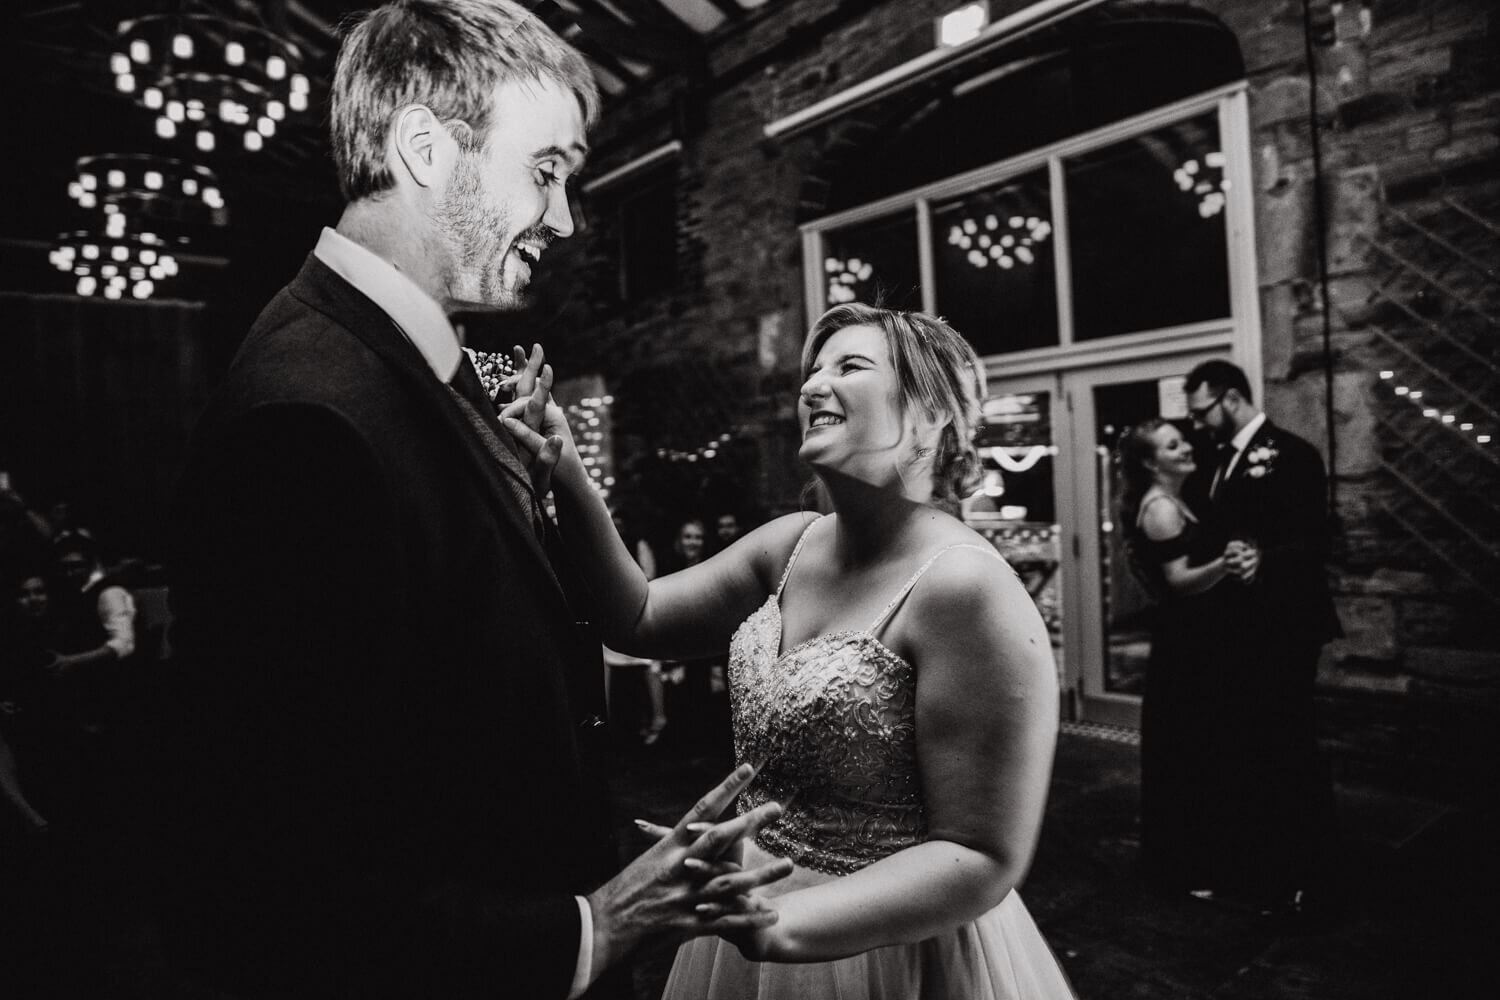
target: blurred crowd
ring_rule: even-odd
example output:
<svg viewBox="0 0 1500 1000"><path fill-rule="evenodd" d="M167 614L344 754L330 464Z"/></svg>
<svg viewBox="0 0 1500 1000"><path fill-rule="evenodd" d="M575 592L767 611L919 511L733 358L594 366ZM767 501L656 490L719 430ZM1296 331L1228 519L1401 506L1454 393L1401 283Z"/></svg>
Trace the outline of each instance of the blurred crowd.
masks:
<svg viewBox="0 0 1500 1000"><path fill-rule="evenodd" d="M6 887L0 938L0 963L19 996L73 996L98 994L109 977L111 949L139 950L120 939L120 927L141 928L152 831L155 769L151 764L156 689L168 659L166 590L160 568L141 559L121 557L82 520L69 500L58 500L43 509L29 503L5 477L0 489L0 581L6 590L0 620L0 880Z"/></svg>
<svg viewBox="0 0 1500 1000"><path fill-rule="evenodd" d="M712 657L682 661L645 659L605 648L606 688L616 746L625 751L637 746L657 752L691 757L713 755L728 761L733 755L726 673L727 649ZM649 579L669 574L696 564L725 549L758 522L735 511L688 513L662 519L667 530L652 530L644 516L629 517L615 509L615 526Z"/></svg>

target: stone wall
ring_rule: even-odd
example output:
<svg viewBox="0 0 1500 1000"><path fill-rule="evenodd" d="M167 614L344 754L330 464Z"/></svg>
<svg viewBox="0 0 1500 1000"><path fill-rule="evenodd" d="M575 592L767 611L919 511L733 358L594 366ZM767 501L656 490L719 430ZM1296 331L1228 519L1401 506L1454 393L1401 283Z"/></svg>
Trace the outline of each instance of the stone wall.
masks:
<svg viewBox="0 0 1500 1000"><path fill-rule="evenodd" d="M1469 496L1500 497L1500 453L1456 432L1477 399L1493 401L1500 332L1481 318L1495 315L1495 250L1451 203L1500 222L1500 73L1494 11L1485 0L1375 0L1311 4L1312 73L1300 1L1203 0L1192 5L1219 18L1238 38L1249 79L1266 410L1332 454L1336 481L1338 540L1332 568L1348 636L1331 646L1322 676L1325 688L1393 701L1418 732L1424 704L1453 718L1452 705L1489 707L1500 685L1499 597L1493 554L1500 550L1500 520L1471 502L1456 519L1436 508ZM790 434L804 310L799 232L809 177L848 148L846 131L828 125L776 143L764 140L762 126L927 50L934 17L947 3L803 0L778 6L717 41L704 76L668 81L606 116L596 170L608 170L676 135L685 145L677 165L679 290L634 306L595 301L558 335L579 362L617 372L691 355L732 372L745 397L716 404L742 439L755 442L754 481L744 485L765 512L795 507L801 479ZM1413 355L1458 386L1443 404L1457 414L1454 426L1423 418L1382 371L1425 372ZM1444 279L1444 292L1393 268L1378 247L1395 248ZM596 276L610 273L610 222L599 217L588 251ZM1416 220L1489 267L1489 274L1453 259L1402 219ZM1317 230L1325 219L1328 310L1326 320ZM1026 5L1003 0L990 4L996 19Z"/></svg>

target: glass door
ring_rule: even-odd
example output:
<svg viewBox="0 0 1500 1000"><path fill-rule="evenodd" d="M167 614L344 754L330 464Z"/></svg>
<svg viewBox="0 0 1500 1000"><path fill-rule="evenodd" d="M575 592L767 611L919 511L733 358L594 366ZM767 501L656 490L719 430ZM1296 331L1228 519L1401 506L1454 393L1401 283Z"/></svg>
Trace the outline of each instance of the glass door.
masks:
<svg viewBox="0 0 1500 1000"><path fill-rule="evenodd" d="M1066 691L1063 585L1065 561L1062 554L1063 486L1059 432L1066 433L1060 380L1055 373L991 381L983 412L985 420L976 440L984 467L980 490L962 504L962 516L967 523L991 542L1019 575L1048 626L1061 688Z"/></svg>
<svg viewBox="0 0 1500 1000"><path fill-rule="evenodd" d="M1189 431L1183 387L1184 375L1199 362L1228 352L1197 352L1140 360L1068 372L1060 376L1067 413L1069 444L1065 458L1072 522L1063 526L1075 559L1064 594L1065 605L1078 610L1068 618L1064 642L1077 669L1068 671L1067 678L1077 688L1076 716L1086 721L1137 727L1146 661L1149 654L1149 599L1127 568L1122 548L1122 533L1114 518L1115 487L1110 459L1121 431L1133 424L1157 415L1182 422L1183 431Z"/></svg>

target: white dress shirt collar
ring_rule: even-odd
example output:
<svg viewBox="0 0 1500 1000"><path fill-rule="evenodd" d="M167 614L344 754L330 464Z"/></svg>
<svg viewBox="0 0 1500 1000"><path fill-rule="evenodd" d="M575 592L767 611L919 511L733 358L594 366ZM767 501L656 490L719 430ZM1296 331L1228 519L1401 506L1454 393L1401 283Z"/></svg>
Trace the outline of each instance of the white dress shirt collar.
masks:
<svg viewBox="0 0 1500 1000"><path fill-rule="evenodd" d="M421 354L437 377L445 383L450 382L459 367L462 350L458 335L440 305L407 276L389 262L363 246L325 226L313 253L316 257L370 299L392 319Z"/></svg>
<svg viewBox="0 0 1500 1000"><path fill-rule="evenodd" d="M1259 412L1243 427L1234 436L1231 441L1233 451L1231 459L1224 472L1224 478L1228 477L1238 463L1241 456L1250 441L1266 421L1266 416L1264 412Z"/></svg>

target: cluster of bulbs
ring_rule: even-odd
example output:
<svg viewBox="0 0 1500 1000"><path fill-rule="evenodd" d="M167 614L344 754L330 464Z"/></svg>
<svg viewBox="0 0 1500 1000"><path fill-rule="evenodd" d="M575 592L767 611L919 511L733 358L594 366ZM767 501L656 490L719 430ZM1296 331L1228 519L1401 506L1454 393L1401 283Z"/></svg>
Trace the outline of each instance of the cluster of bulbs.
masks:
<svg viewBox="0 0 1500 1000"><path fill-rule="evenodd" d="M1002 269L1011 270L1017 262L1028 266L1036 261L1034 247L1048 239L1052 231L1050 221L1036 216L1010 215L1003 225L997 214L989 213L981 220L967 218L949 228L947 244L966 253L966 259L972 266L983 269L992 261Z"/></svg>
<svg viewBox="0 0 1500 1000"><path fill-rule="evenodd" d="M825 261L825 271L828 275L827 297L830 303L841 304L853 301L858 297L854 287L859 283L869 281L874 272L871 264L856 257L846 261L835 257L827 257Z"/></svg>
<svg viewBox="0 0 1500 1000"><path fill-rule="evenodd" d="M108 216L104 238L82 231L62 237L48 258L57 269L77 276L76 290L79 295L87 297L99 294L108 299L119 300L128 292L134 298L144 300L153 295L156 283L178 274L178 263L160 236L149 232L130 234L125 231L124 216L118 213Z"/></svg>
<svg viewBox="0 0 1500 1000"><path fill-rule="evenodd" d="M1391 387L1394 394L1419 407L1424 417L1435 420L1463 434L1472 436L1475 443L1483 445L1491 443L1492 435L1477 429L1472 422L1461 420L1453 413L1429 406L1424 403L1424 391L1399 383L1393 370L1383 370L1378 373L1381 380L1387 382L1397 382Z"/></svg>
<svg viewBox="0 0 1500 1000"><path fill-rule="evenodd" d="M68 194L82 209L89 210L99 207L109 216L121 212L121 205L135 204L172 205L171 215L196 214L209 224L227 223L227 209L214 172L208 168L168 158L142 154L110 154L80 158L77 162L77 176L68 186Z"/></svg>
<svg viewBox="0 0 1500 1000"><path fill-rule="evenodd" d="M1226 160L1223 151L1211 151L1206 154L1201 165L1196 158L1190 158L1174 171L1173 178L1180 190L1185 193L1191 192L1199 197L1198 210L1200 217L1207 219L1219 214L1224 208L1226 199L1224 192L1230 188L1230 180L1222 175Z"/></svg>
<svg viewBox="0 0 1500 1000"><path fill-rule="evenodd" d="M154 231L160 223L223 225L227 220L227 209L213 170L149 154L106 154L79 158L75 178L68 186L69 196L81 209L103 219L103 227L77 230L60 236L48 258L57 269L76 276L75 291L82 296L100 295L114 301L128 296L143 300L153 296L161 282L178 274L178 262L170 251L173 245L186 245L186 238L170 241Z"/></svg>
<svg viewBox="0 0 1500 1000"><path fill-rule="evenodd" d="M290 112L306 111L311 87L306 76L293 70L301 62L300 51L291 43L256 26L207 14L162 15L147 16L120 23L110 63L116 88L156 115L155 133L163 139L174 139L181 133L191 133L198 151L213 152L221 142L237 139L248 152L261 150Z"/></svg>

